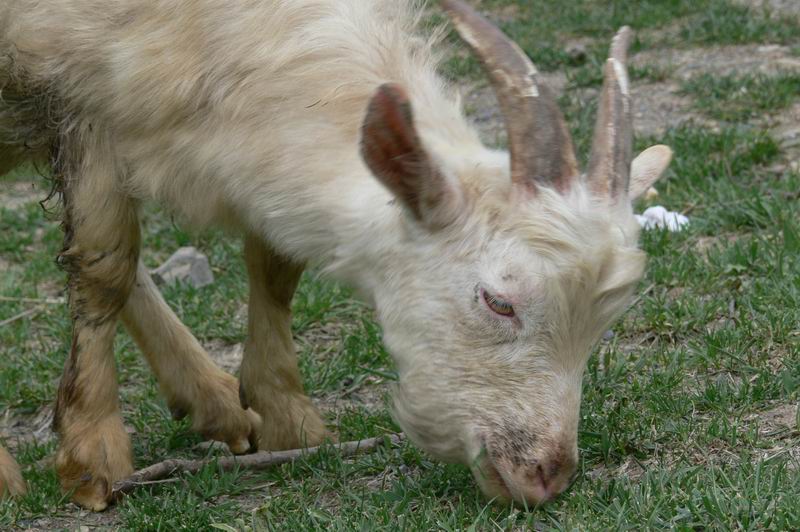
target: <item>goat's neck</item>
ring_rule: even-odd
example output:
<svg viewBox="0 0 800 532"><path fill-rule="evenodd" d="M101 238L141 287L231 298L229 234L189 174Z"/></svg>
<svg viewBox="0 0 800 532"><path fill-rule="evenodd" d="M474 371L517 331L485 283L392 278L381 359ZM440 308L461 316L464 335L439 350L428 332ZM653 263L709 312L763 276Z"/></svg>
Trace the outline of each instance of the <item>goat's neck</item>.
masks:
<svg viewBox="0 0 800 532"><path fill-rule="evenodd" d="M340 166L336 175L310 180L302 193L276 195L269 189L255 201L257 207L252 210L257 229L273 247L283 254L321 269L327 274L352 286L366 299L372 300L375 288L381 281L386 264L402 245L404 228L402 221L404 213L391 194L358 161L350 172L342 172Z"/></svg>

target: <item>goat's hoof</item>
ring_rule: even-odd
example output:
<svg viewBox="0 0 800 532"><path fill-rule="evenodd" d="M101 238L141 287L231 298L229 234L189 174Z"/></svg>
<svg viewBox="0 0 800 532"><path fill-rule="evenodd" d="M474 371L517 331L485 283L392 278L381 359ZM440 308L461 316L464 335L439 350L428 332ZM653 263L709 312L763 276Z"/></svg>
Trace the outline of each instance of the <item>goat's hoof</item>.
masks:
<svg viewBox="0 0 800 532"><path fill-rule="evenodd" d="M0 499L7 497L13 497L23 495L26 491L25 483L22 477L20 469L18 465L11 456L4 448L0 447Z"/></svg>
<svg viewBox="0 0 800 532"><path fill-rule="evenodd" d="M72 494L72 501L76 504L93 512L100 512L106 509L109 505L108 482L104 479L99 479L83 483L75 488Z"/></svg>
<svg viewBox="0 0 800 532"><path fill-rule="evenodd" d="M61 481L62 490L67 493L71 493L72 501L78 505L94 512L99 512L105 510L112 500L112 488L115 481L128 477L133 471L132 466L119 464L117 471L111 471L103 464L100 471L90 472L86 466L73 462L68 462L59 456L56 467Z"/></svg>
<svg viewBox="0 0 800 532"><path fill-rule="evenodd" d="M219 376L208 380L201 396L193 399L191 405L187 408L193 421L192 426L194 431L209 439L226 443L233 454L243 454L255 448L255 437L261 425L261 417L251 409L244 409L240 402L238 380L230 375L220 372ZM178 406L177 410L184 410Z"/></svg>
<svg viewBox="0 0 800 532"><path fill-rule="evenodd" d="M258 449L274 451L313 447L320 445L326 440L336 441L336 436L328 430L318 411L313 405L308 397L304 395L293 395L287 400L274 400L271 404L269 409L262 413L263 422L258 439Z"/></svg>
<svg viewBox="0 0 800 532"><path fill-rule="evenodd" d="M71 494L73 502L87 509L97 512L106 509L111 501L113 483L127 477L133 472L130 441L120 418L113 416L91 426L91 432L84 427L70 426L62 427L61 433L62 439L56 456L55 465L63 491ZM74 430L81 427L85 430Z"/></svg>

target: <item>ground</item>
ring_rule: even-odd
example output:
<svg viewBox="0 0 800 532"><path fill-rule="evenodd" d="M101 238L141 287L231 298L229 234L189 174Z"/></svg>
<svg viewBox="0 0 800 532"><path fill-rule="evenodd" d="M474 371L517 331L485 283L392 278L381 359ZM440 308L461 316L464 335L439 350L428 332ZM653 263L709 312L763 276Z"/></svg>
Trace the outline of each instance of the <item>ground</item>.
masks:
<svg viewBox="0 0 800 532"><path fill-rule="evenodd" d="M656 202L689 216L692 224L682 233L649 232L641 240L651 259L635 303L596 350L586 373L580 433L581 474L569 491L547 507L528 511L485 503L466 468L434 462L408 443L345 461L331 452L261 474L219 472L213 467L137 492L103 514L84 513L61 496L49 462L56 444L50 431L51 407L71 332L62 299L63 278L53 261L62 239L58 225L37 204L47 193L45 182L26 169L0 180L0 438L20 460L31 492L17 502L0 503L0 529L48 530L93 528L148 529L445 529L800 529L800 414L797 409L800 374L800 16L797 2L784 0L738 1L719 0L534 2L485 0L476 3L520 42L558 90L582 156L587 153L605 45L617 26L628 23L639 32L631 58L638 148L657 142L669 143L677 154ZM371 310L353 299L347 289L307 273L294 304L294 330L306 386L344 441L398 430L387 410L387 395L394 373ZM236 372L244 333L246 283L240 243L221 233L190 234L155 206L145 210L145 262L154 267L181 245L193 245L209 255L217 282L200 290L180 285L164 290L170 303L226 369ZM136 466L142 467L169 457L201 457L210 452L183 422L173 421L132 341L122 332L116 346L126 424L133 437ZM488 142L503 145L504 134L494 101L475 61L455 45L444 71L462 88L468 111ZM432 6L430 22L442 21Z"/></svg>

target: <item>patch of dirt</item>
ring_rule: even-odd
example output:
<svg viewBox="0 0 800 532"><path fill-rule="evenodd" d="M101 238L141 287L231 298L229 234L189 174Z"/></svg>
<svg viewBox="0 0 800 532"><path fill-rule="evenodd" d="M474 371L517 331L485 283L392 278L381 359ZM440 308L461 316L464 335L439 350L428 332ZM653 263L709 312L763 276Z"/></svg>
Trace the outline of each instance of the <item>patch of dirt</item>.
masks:
<svg viewBox="0 0 800 532"><path fill-rule="evenodd" d="M796 435L800 437L800 424L798 424L798 404L782 404L765 411L753 414L746 419L749 421L755 422L759 424L759 433L767 437Z"/></svg>
<svg viewBox="0 0 800 532"><path fill-rule="evenodd" d="M19 530L42 532L47 532L55 530L66 530L80 532L87 532L92 529L111 530L119 528L119 522L117 509L113 507L101 513L87 512L70 503L65 507L61 509L62 514L55 517L43 517L28 521L18 522Z"/></svg>
<svg viewBox="0 0 800 532"><path fill-rule="evenodd" d="M0 258L0 271L5 272L10 272L12 267L11 263L1 257Z"/></svg>
<svg viewBox="0 0 800 532"><path fill-rule="evenodd" d="M670 72L670 78L663 82L656 83L639 80L632 81L632 93L634 105L634 127L638 136L659 136L667 129L689 121L714 129L718 128L717 122L706 117L692 108L692 98L680 94L681 82L701 74L773 74L783 71L800 72L800 57L793 56L789 47L778 45L743 45L739 46L719 46L685 49L671 48L648 50L631 57L631 65L642 68L649 66ZM492 146L503 145L506 141L505 127L493 93L489 86L482 84L464 87L464 108L485 142ZM786 148L800 151L800 103L769 119L769 124L777 138ZM566 90L568 77L565 72L545 74L545 80L559 97ZM578 90L578 95L584 102L597 98L597 88Z"/></svg>
<svg viewBox="0 0 800 532"><path fill-rule="evenodd" d="M591 479L604 479L604 480L623 477L635 481L642 477L646 472L649 464L641 462L632 456L628 456L623 463L616 467L612 467L602 464L586 472L586 476Z"/></svg>
<svg viewBox="0 0 800 532"><path fill-rule="evenodd" d="M38 181L32 180L25 180L6 184L0 187L0 206L10 210L15 210L31 203L36 203L44 199L47 195L47 191L42 190Z"/></svg>
<svg viewBox="0 0 800 532"><path fill-rule="evenodd" d="M653 83L643 84L633 81L634 119L637 134L659 135L667 128L676 126L688 120L715 129L718 123L705 117L692 108L692 98L680 94L681 82L702 74L730 75L737 74L761 74L772 75L784 71L800 72L800 58L793 56L789 47L777 45L743 45L739 46L719 46L685 49L668 48L644 51L632 57L631 64L640 67L651 66L671 72L669 79L663 83ZM766 124L775 127L776 138L781 141L785 138L800 141L800 130L797 116L793 113L780 112L774 119L775 124Z"/></svg>
<svg viewBox="0 0 800 532"><path fill-rule="evenodd" d="M34 414L29 416L19 415L13 415L9 408L0 419L0 438L4 439L10 452L14 455L20 446L32 443L45 444L53 440L56 436L52 430L53 414L52 405L45 405L37 410Z"/></svg>
<svg viewBox="0 0 800 532"><path fill-rule="evenodd" d="M771 13L773 17L782 16L789 16L800 17L800 3L796 0L735 0L737 4L748 6L757 9L768 9Z"/></svg>
<svg viewBox="0 0 800 532"><path fill-rule="evenodd" d="M679 94L680 85L676 82L658 83L649 83L633 82L632 92L634 105L634 124L637 135L656 136L662 134L664 130L690 120L713 127L715 123L704 118L691 108L691 99ZM507 138L504 123L491 87L484 85L465 88L464 94L464 107L470 119L478 130L483 141L490 146L505 145ZM544 75L546 82L559 97L567 89L567 77L564 73ZM597 99L599 91L594 88L578 90L578 97L585 102Z"/></svg>
<svg viewBox="0 0 800 532"><path fill-rule="evenodd" d="M737 74L774 74L781 71L800 71L800 58L792 55L789 47L778 45L754 45L715 46L685 49L671 48L647 50L639 53L631 58L631 64L640 67L649 65L669 70L673 79L683 81L700 74L732 75Z"/></svg>
<svg viewBox="0 0 800 532"><path fill-rule="evenodd" d="M724 234L705 236L698 236L694 241L686 245L685 250L688 252L693 250L704 255L708 251L720 245L723 247L727 247L741 239L741 235L732 233L728 234Z"/></svg>
<svg viewBox="0 0 800 532"><path fill-rule="evenodd" d="M692 99L679 94L680 86L674 82L641 84L634 81L632 87L633 109L634 107L633 117L635 133L640 136L660 136L666 130L680 125L689 121L712 128L718 127L716 123L691 109Z"/></svg>
<svg viewBox="0 0 800 532"><path fill-rule="evenodd" d="M789 160L794 161L800 160L800 102L796 102L790 107L782 111L772 119L772 134L786 152Z"/></svg>
<svg viewBox="0 0 800 532"><path fill-rule="evenodd" d="M790 470L796 470L800 465L800 424L798 420L798 412L799 404L781 404L767 410L753 414L747 419L759 425L759 433L763 440L772 440L771 447L761 450L761 458L765 460L780 456L784 456L789 459L787 466Z"/></svg>
<svg viewBox="0 0 800 532"><path fill-rule="evenodd" d="M242 359L244 346L241 343L232 345L220 340L212 340L203 346L217 365L227 372L233 374L238 374Z"/></svg>

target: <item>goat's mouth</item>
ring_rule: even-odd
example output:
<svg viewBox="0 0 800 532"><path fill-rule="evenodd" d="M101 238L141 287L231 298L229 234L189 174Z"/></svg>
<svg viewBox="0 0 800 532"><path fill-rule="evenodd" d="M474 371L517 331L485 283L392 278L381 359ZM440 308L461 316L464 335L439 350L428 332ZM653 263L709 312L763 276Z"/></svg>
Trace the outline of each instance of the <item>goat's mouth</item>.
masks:
<svg viewBox="0 0 800 532"><path fill-rule="evenodd" d="M472 468L474 477L485 495L499 502L505 503L512 502L514 498L508 484L488 457L484 451L475 461Z"/></svg>
<svg viewBox="0 0 800 532"><path fill-rule="evenodd" d="M512 504L526 509L538 507L556 498L569 489L578 477L578 472L569 468L559 473L558 469L536 459L522 465L513 460L509 462L502 458L497 461L483 451L474 461L471 468L474 476L485 496L494 501L504 504Z"/></svg>

